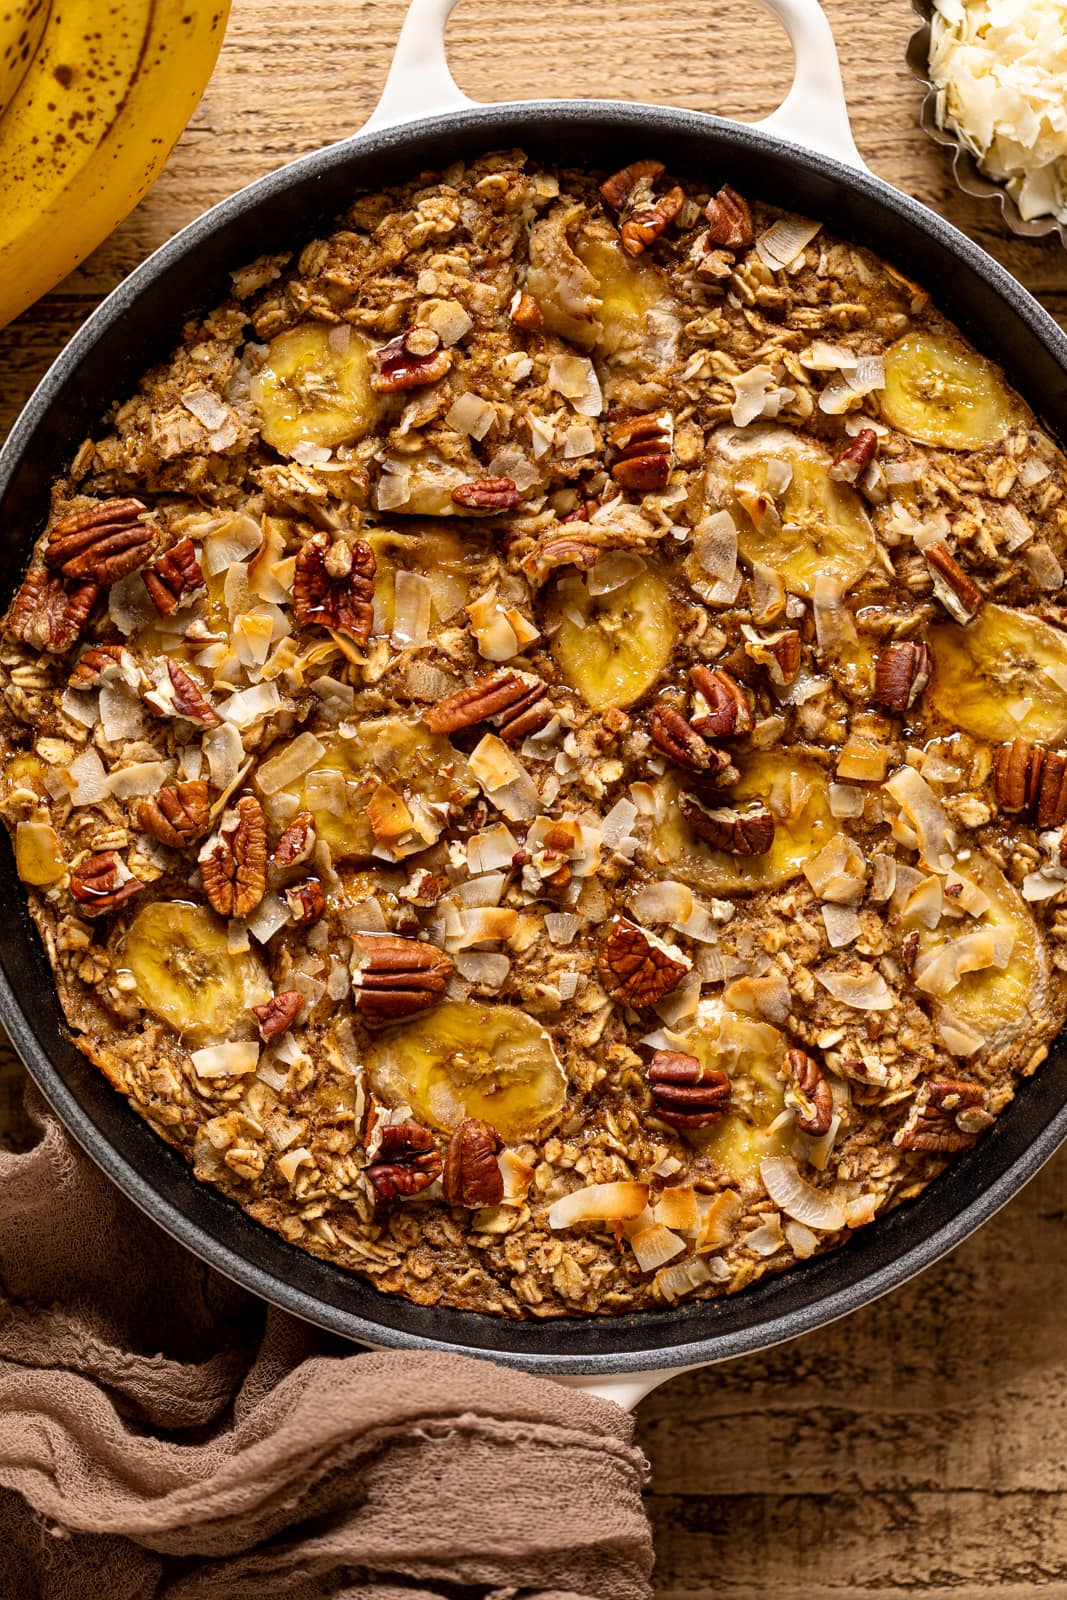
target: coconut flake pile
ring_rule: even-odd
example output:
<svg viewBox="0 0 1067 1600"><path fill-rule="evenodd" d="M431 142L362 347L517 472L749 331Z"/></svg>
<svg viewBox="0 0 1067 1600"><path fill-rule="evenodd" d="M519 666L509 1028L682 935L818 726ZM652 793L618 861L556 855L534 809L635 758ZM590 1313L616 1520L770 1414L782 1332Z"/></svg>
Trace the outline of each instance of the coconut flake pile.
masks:
<svg viewBox="0 0 1067 1600"><path fill-rule="evenodd" d="M1067 222L1067 0L935 0L929 61L930 77L937 91L936 114L938 125L955 133L990 178L1004 183L1025 220L1051 214Z"/></svg>

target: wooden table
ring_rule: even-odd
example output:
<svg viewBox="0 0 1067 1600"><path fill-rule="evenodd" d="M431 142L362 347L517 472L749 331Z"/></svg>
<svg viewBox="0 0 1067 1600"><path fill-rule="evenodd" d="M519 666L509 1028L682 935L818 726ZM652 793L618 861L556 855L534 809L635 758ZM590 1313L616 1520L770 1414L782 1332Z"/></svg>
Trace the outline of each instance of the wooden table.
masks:
<svg viewBox="0 0 1067 1600"><path fill-rule="evenodd" d="M1067 1597L1067 1419L1062 1327L1067 1316L1067 1277L1062 1258L1067 1212L1067 1157L1060 1157L976 1239L910 1287L842 1324L770 1354L675 1379L640 1407L640 1435L654 1467L649 1507L656 1528L659 1590L664 1597L818 1600L830 1596L1015 1597L1041 1587ZM139 210L59 289L0 336L0 431L8 426L47 364L97 300L154 247L215 200L280 163L357 128L376 100L402 14L404 0L235 0L229 33L213 83L163 176ZM464 0L450 30L454 71L467 92L486 99L580 94L653 99L749 118L770 111L788 84L792 63L778 23L739 0L536 0ZM1057 243L1022 243L1001 232L998 212L956 192L943 157L915 126L921 92L902 64L913 18L906 0L825 0L839 42L858 146L876 172L949 216L1004 262L1067 324L1067 257Z"/></svg>

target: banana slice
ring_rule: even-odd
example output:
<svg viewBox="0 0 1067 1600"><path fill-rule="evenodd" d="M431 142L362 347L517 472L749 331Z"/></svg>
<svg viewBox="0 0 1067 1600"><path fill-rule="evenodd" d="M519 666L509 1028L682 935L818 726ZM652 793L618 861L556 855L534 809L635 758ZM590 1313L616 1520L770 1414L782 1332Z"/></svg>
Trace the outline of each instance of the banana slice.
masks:
<svg viewBox="0 0 1067 1600"><path fill-rule="evenodd" d="M444 1002L427 1015L377 1034L367 1048L367 1066L372 1087L388 1104L409 1104L418 1118L447 1133L471 1116L489 1122L507 1144L530 1137L560 1114L566 1095L566 1080L548 1033L531 1017L522 1011L467 1002Z"/></svg>
<svg viewBox="0 0 1067 1600"><path fill-rule="evenodd" d="M250 397L261 418L261 434L266 442L288 457L301 442L330 448L360 439L370 428L377 414L377 401L370 383L370 363L367 345L354 330L347 330L347 343L337 336L340 330L313 322L284 331L271 341L266 362L251 379Z"/></svg>
<svg viewBox="0 0 1067 1600"><path fill-rule="evenodd" d="M949 724L986 739L999 742L1021 737L1041 742L1058 742L1067 736L1067 634L1030 615L994 604L985 604L974 621L964 626L951 622L934 627L927 638L933 657L933 672L924 698Z"/></svg>
<svg viewBox="0 0 1067 1600"><path fill-rule="evenodd" d="M672 360L681 324L679 307L668 289L664 276L652 262L629 257L615 241L586 237L578 242L576 252L597 281L600 304L593 314L599 326L598 352L609 358L620 355L637 358L647 353L655 353L662 359Z"/></svg>
<svg viewBox="0 0 1067 1600"><path fill-rule="evenodd" d="M883 419L900 432L925 443L961 450L981 449L1002 439L1016 418L1016 407L996 367L953 337L914 332L897 341L885 354L885 386L880 398Z"/></svg>
<svg viewBox="0 0 1067 1600"><path fill-rule="evenodd" d="M717 895L776 887L799 875L805 862L825 845L837 827L830 811L827 779L823 769L811 760L770 751L757 753L744 761L741 778L721 803L733 805L761 799L775 815L776 827L771 849L761 856L737 857L718 851L697 837L682 816L677 804L678 784L671 778L663 779L657 790L657 814L663 817L653 825L648 848L651 865L699 889Z"/></svg>
<svg viewBox="0 0 1067 1600"><path fill-rule="evenodd" d="M697 1130L686 1135L700 1146L701 1153L723 1168L730 1177L738 1181L757 1175L762 1157L789 1153L793 1128L786 1126L771 1132L770 1127L784 1108L784 1081L779 1075L786 1045L785 1037L774 1027L728 1009L720 998L701 1000L692 1028L680 1038L678 1049L698 1057L705 1069L725 1072L731 1080L731 1109L724 1118L704 1131Z"/></svg>
<svg viewBox="0 0 1067 1600"><path fill-rule="evenodd" d="M484 552L484 548L449 531L432 528L415 534L385 530L371 531L366 537L376 557L374 592L375 635L387 636L392 632L396 613L396 580L398 572L407 571L426 576L431 582L434 619L445 622L464 608L470 595L472 565Z"/></svg>
<svg viewBox="0 0 1067 1600"><path fill-rule="evenodd" d="M570 572L559 578L549 593L549 610L562 611L563 620L550 641L551 654L568 682L594 710L628 706L647 693L669 661L677 631L668 584L648 569L622 585L604 594L591 595L587 581Z"/></svg>
<svg viewBox="0 0 1067 1600"><path fill-rule="evenodd" d="M1045 946L1026 903L997 866L986 856L976 852L960 869L960 876L973 883L988 900L988 906L979 917L943 918L935 930L922 930L914 971L920 989L933 994L933 1008L938 1021L977 1036L984 1051L1001 1048L1026 1030L1034 1030L1048 1001L1049 972ZM943 996L937 993L949 979L938 980L955 965L953 944L960 939L981 936L986 930L1002 940L1010 952L1005 963L966 972Z"/></svg>
<svg viewBox="0 0 1067 1600"><path fill-rule="evenodd" d="M325 754L296 782L281 791L297 800L298 809L311 812L318 836L326 841L335 862L403 859L432 845L444 830L450 809L466 806L477 794L467 761L445 738L399 718L386 717L362 723L349 738L329 737Z"/></svg>
<svg viewBox="0 0 1067 1600"><path fill-rule="evenodd" d="M829 478L832 456L819 445L782 427L756 424L742 429L727 428L713 435L705 490L710 504L729 510L737 527L739 552L748 563L758 562L778 572L789 591L811 598L819 574L832 578L843 591L850 586L870 567L875 555L875 534L858 495L850 485ZM775 494L770 487L787 473L789 483Z"/></svg>
<svg viewBox="0 0 1067 1600"><path fill-rule="evenodd" d="M250 1034L248 1014L252 1006L267 1003L273 993L264 968L251 952L231 953L225 924L204 908L183 902L157 901L142 907L130 926L115 964L132 975L140 1004L192 1042L222 1041L236 1034Z"/></svg>

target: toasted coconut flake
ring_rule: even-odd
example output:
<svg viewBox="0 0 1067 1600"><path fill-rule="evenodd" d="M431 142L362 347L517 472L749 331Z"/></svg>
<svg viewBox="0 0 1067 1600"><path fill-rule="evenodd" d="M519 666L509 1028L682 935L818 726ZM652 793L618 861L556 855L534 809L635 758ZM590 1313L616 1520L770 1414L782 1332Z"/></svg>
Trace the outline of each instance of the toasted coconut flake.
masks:
<svg viewBox="0 0 1067 1600"><path fill-rule="evenodd" d="M832 783L829 786L829 804L831 813L835 818L862 817L864 806L864 791L848 784Z"/></svg>
<svg viewBox="0 0 1067 1600"><path fill-rule="evenodd" d="M71 786L71 801L76 806L93 805L104 799L110 791L110 782L100 757L96 750L90 747L77 756L70 764L66 777Z"/></svg>
<svg viewBox="0 0 1067 1600"><path fill-rule="evenodd" d="M945 813L933 791L918 772L912 766L904 765L883 786L886 791L898 804L915 831L924 861L933 871L946 872L951 867L956 840Z"/></svg>
<svg viewBox="0 0 1067 1600"><path fill-rule="evenodd" d="M290 1185L294 1184L299 1168L305 1164L314 1166L314 1159L310 1151L306 1146L301 1146L296 1149L289 1151L277 1159L276 1164L283 1176Z"/></svg>
<svg viewBox="0 0 1067 1600"><path fill-rule="evenodd" d="M633 825L637 818L638 810L635 804L626 797L621 797L604 818L602 831L604 843L611 848L616 848L629 838Z"/></svg>
<svg viewBox="0 0 1067 1600"><path fill-rule="evenodd" d="M1046 591L1059 590L1064 584L1064 568L1046 541L1035 541L1026 550L1024 558L1031 577L1036 587Z"/></svg>
<svg viewBox="0 0 1067 1600"><path fill-rule="evenodd" d="M775 389L775 375L772 369L764 365L760 365L728 380L733 387L735 396L731 409L732 419L736 427L745 427L768 414L768 394ZM772 414L778 413L776 407Z"/></svg>
<svg viewBox="0 0 1067 1600"><path fill-rule="evenodd" d="M640 1182L620 1181L594 1184L574 1191L553 1203L548 1210L548 1226L554 1230L569 1228L580 1222L622 1222L640 1215L649 1201L649 1184Z"/></svg>
<svg viewBox="0 0 1067 1600"><path fill-rule="evenodd" d="M631 905L632 911L640 922L677 925L684 923L692 913L695 903L692 891L687 885L671 880L663 879L642 886L634 896Z"/></svg>
<svg viewBox="0 0 1067 1600"><path fill-rule="evenodd" d="M401 569L395 575L395 604L392 642L397 648L420 647L428 643L433 589L428 577Z"/></svg>
<svg viewBox="0 0 1067 1600"><path fill-rule="evenodd" d="M113 743L136 738L143 734L145 727L145 716L140 700L124 681L101 683L98 704L101 729L105 739Z"/></svg>
<svg viewBox="0 0 1067 1600"><path fill-rule="evenodd" d="M821 230L822 224L795 217L784 217L777 220L763 233L758 236L755 242L755 249L761 261L774 270L789 268Z"/></svg>
<svg viewBox="0 0 1067 1600"><path fill-rule="evenodd" d="M673 1266L665 1267L657 1272L653 1281L655 1289L666 1300L672 1304L712 1280L712 1275L706 1263L696 1258L690 1258Z"/></svg>
<svg viewBox="0 0 1067 1600"><path fill-rule="evenodd" d="M815 1252L818 1242L818 1237L812 1230L797 1222L791 1220L785 1224L783 1231L786 1239L798 1260L806 1260Z"/></svg>
<svg viewBox="0 0 1067 1600"><path fill-rule="evenodd" d="M572 943L581 928L582 918L573 913L560 913L550 912L545 915L544 920L546 931L551 942L558 947L565 947Z"/></svg>
<svg viewBox="0 0 1067 1600"><path fill-rule="evenodd" d="M724 1004L731 1010L759 1017L764 1017L777 1024L784 1025L790 1013L792 1004L789 984L780 972L774 971L762 976L745 975L730 983L723 993Z"/></svg>
<svg viewBox="0 0 1067 1600"><path fill-rule="evenodd" d="M866 877L866 863L862 852L856 842L840 831L801 869L815 893L822 899L838 904L852 903L862 898Z"/></svg>
<svg viewBox="0 0 1067 1600"><path fill-rule="evenodd" d="M256 783L263 796L269 796L296 783L326 752L326 748L314 734L305 731L284 746L281 751L260 765L256 774Z"/></svg>
<svg viewBox="0 0 1067 1600"><path fill-rule="evenodd" d="M274 682L264 682L236 692L223 704L218 707L218 714L227 722L239 728L249 727L280 709L282 695Z"/></svg>
<svg viewBox="0 0 1067 1600"><path fill-rule="evenodd" d="M655 1004L654 1009L668 1028L677 1029L695 1015L699 1004L702 980L697 972L691 970L677 987Z"/></svg>
<svg viewBox="0 0 1067 1600"><path fill-rule="evenodd" d="M947 939L919 955L915 964L914 979L917 989L942 999L954 989L965 974L1007 964L1016 936L1012 927L996 928L981 928Z"/></svg>
<svg viewBox="0 0 1067 1600"><path fill-rule="evenodd" d="M943 906L943 892L941 879L932 874L924 878L903 897L900 907L900 920L909 926L920 925L929 929L935 928L941 918Z"/></svg>
<svg viewBox="0 0 1067 1600"><path fill-rule="evenodd" d="M631 1236L630 1244L639 1266L643 1272L653 1272L684 1251L684 1241L662 1224L654 1223Z"/></svg>
<svg viewBox="0 0 1067 1600"><path fill-rule="evenodd" d="M534 1175L534 1168L524 1161L514 1150L504 1149L498 1156L498 1164L502 1175L504 1187L502 1204L518 1206L523 1203Z"/></svg>
<svg viewBox="0 0 1067 1600"><path fill-rule="evenodd" d="M264 895L252 916L245 925L249 933L262 944L266 944L291 918L290 909L282 897L270 889Z"/></svg>
<svg viewBox="0 0 1067 1600"><path fill-rule="evenodd" d="M883 976L868 964L860 962L853 971L837 971L825 968L816 971L814 975L819 983L839 1002L861 1011L880 1011L892 1009L894 1001Z"/></svg>
<svg viewBox="0 0 1067 1600"><path fill-rule="evenodd" d="M686 1234L695 1234L700 1226L701 1219L695 1188L690 1184L669 1187L663 1190L654 1210L655 1221L664 1227ZM674 1158L670 1158L670 1163L662 1162L656 1172L661 1172L662 1167L671 1164L674 1171L679 1170L681 1164Z"/></svg>
<svg viewBox="0 0 1067 1600"><path fill-rule="evenodd" d="M728 1245L733 1239L737 1223L744 1209L740 1196L734 1190L723 1190L708 1203L702 1214L696 1245L698 1253L721 1249Z"/></svg>
<svg viewBox="0 0 1067 1600"><path fill-rule="evenodd" d="M600 384L593 362L586 357L568 353L553 356L549 362L548 383L550 388L563 395L571 404L578 414L589 417L598 417L603 409L603 399Z"/></svg>
<svg viewBox="0 0 1067 1600"><path fill-rule="evenodd" d="M838 759L837 774L839 778L870 782L881 782L885 777L888 761L888 752L885 746L859 734L850 734L842 748Z"/></svg>
<svg viewBox="0 0 1067 1600"><path fill-rule="evenodd" d="M692 538L693 553L706 574L714 580L729 584L733 582L737 569L738 539L737 528L728 511L720 511L702 520L695 529Z"/></svg>
<svg viewBox="0 0 1067 1600"><path fill-rule="evenodd" d="M476 985L493 990L499 990L507 979L511 965L510 958L501 953L474 951L460 951L455 956L455 967L463 978Z"/></svg>
<svg viewBox="0 0 1067 1600"><path fill-rule="evenodd" d="M518 842L505 824L501 823L494 827L471 836L467 842L467 858L468 870L475 875L510 868L513 859L519 848Z"/></svg>
<svg viewBox="0 0 1067 1600"><path fill-rule="evenodd" d="M515 629L504 607L498 602L497 590L493 588L466 607L471 626L471 630L478 644L479 652L485 659L495 662L502 662L510 659L519 652L520 642Z"/></svg>
<svg viewBox="0 0 1067 1600"><path fill-rule="evenodd" d="M215 1045L193 1052L190 1058L195 1071L200 1078L211 1078L240 1075L255 1072L259 1059L259 1044L250 1040Z"/></svg>
<svg viewBox="0 0 1067 1600"><path fill-rule="evenodd" d="M176 769L176 762L172 760L152 760L129 764L113 772L110 781L110 793L115 798L121 800L156 794L173 776Z"/></svg>
<svg viewBox="0 0 1067 1600"><path fill-rule="evenodd" d="M835 575L823 572L816 577L813 598L813 610L818 644L821 654L831 658L839 658L859 642L852 614L844 603L844 589Z"/></svg>
<svg viewBox="0 0 1067 1600"><path fill-rule="evenodd" d="M764 1214L762 1224L744 1235L741 1242L746 1249L761 1257L768 1257L774 1254L784 1246L784 1239L782 1234L780 1213Z"/></svg>
<svg viewBox="0 0 1067 1600"><path fill-rule="evenodd" d="M952 1021L947 1018L940 1018L938 1025L938 1033L946 1048L955 1056L966 1059L970 1057L987 1042L986 1038L961 1023Z"/></svg>
<svg viewBox="0 0 1067 1600"><path fill-rule="evenodd" d="M437 332L443 345L448 348L459 342L474 326L473 320L461 303L453 299L430 300L419 312L419 320Z"/></svg>
<svg viewBox="0 0 1067 1600"><path fill-rule="evenodd" d="M817 1189L800 1177L795 1160L787 1156L769 1156L760 1161L760 1175L771 1199L788 1216L806 1226L821 1232L837 1232L846 1225L845 1212L840 1202L831 1194L824 1190Z"/></svg>
<svg viewBox="0 0 1067 1600"><path fill-rule="evenodd" d="M226 519L220 526L204 538L200 563L204 577L210 577L227 570L234 564L242 562L260 548L263 538L263 532L259 523L251 517L242 513Z"/></svg>
<svg viewBox="0 0 1067 1600"><path fill-rule="evenodd" d="M828 942L831 948L838 949L843 948L854 942L860 935L862 926L859 915L853 907L831 903L822 905L822 915Z"/></svg>
<svg viewBox="0 0 1067 1600"><path fill-rule="evenodd" d="M233 724L225 722L205 732L202 742L202 748L207 760L212 785L217 789L227 790L236 777L244 756L244 749L239 731Z"/></svg>
<svg viewBox="0 0 1067 1600"><path fill-rule="evenodd" d="M586 582L590 596L597 596L613 592L630 582L646 570L646 563L641 556L631 551L610 551L599 559L589 571Z"/></svg>

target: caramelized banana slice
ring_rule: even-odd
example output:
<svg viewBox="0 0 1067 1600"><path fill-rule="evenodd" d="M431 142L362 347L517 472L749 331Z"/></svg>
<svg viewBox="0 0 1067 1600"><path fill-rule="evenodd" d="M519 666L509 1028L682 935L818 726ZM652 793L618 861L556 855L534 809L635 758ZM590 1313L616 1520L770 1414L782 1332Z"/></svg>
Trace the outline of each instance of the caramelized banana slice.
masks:
<svg viewBox="0 0 1067 1600"><path fill-rule="evenodd" d="M657 787L657 816L647 849L652 867L715 896L778 886L799 875L805 862L823 847L837 827L830 813L827 779L823 769L811 760L771 751L760 752L745 760L740 781L720 802L732 806L755 800L763 801L775 818L774 839L767 853L746 857L731 855L712 848L692 831L677 804L678 787L673 778L665 778Z"/></svg>
<svg viewBox="0 0 1067 1600"><path fill-rule="evenodd" d="M986 604L970 624L946 623L933 627L927 639L933 656L933 673L925 694L926 702L952 725L994 742L1008 741L1018 737L1055 744L1067 737L1067 634L1028 614L994 604Z"/></svg>
<svg viewBox="0 0 1067 1600"><path fill-rule="evenodd" d="M469 599L473 567L483 554L484 547L439 527L416 533L379 530L368 532L367 541L374 551L376 560L374 588L375 635L387 635L392 632L396 617L397 575L402 572L416 573L427 578L431 586L431 620L444 622L457 616Z"/></svg>
<svg viewBox="0 0 1067 1600"><path fill-rule="evenodd" d="M660 577L647 569L629 581L603 594L592 594L587 580L570 571L556 581L549 594L549 611L562 612L563 620L552 636L549 648L568 683L596 710L631 705L651 688L669 661L677 630L668 586Z"/></svg>
<svg viewBox="0 0 1067 1600"><path fill-rule="evenodd" d="M833 579L842 591L850 586L870 567L875 555L875 533L855 489L828 476L833 457L819 445L782 427L753 425L742 430L727 428L713 435L706 485L708 504L729 510L738 529L738 549L748 563L758 562L778 572L789 591L811 598L820 574ZM783 490L776 486L787 479Z"/></svg>
<svg viewBox="0 0 1067 1600"><path fill-rule="evenodd" d="M1026 903L991 859L977 851L960 869L959 875L989 902L980 916L943 917L935 930L921 930L913 975L918 991L929 999L938 1022L973 1036L982 1051L994 1050L1016 1039L1023 1031L1037 1027L1048 1004L1048 964L1045 946Z"/></svg>
<svg viewBox="0 0 1067 1600"><path fill-rule="evenodd" d="M737 1181L757 1175L762 1157L789 1153L793 1129L787 1126L771 1132L770 1127L784 1107L784 1081L779 1075L787 1043L777 1028L727 1008L720 998L701 1000L692 1028L681 1037L677 1048L697 1057L706 1069L725 1072L731 1081L730 1110L720 1122L688 1134L704 1154Z"/></svg>
<svg viewBox="0 0 1067 1600"><path fill-rule="evenodd" d="M249 1036L248 1016L251 1006L266 1004L273 992L259 960L249 951L232 953L225 924L204 908L185 902L155 901L141 908L130 926L115 964L132 975L140 1003L191 1042L221 1041L238 1034Z"/></svg>
<svg viewBox="0 0 1067 1600"><path fill-rule="evenodd" d="M994 365L967 348L959 338L914 332L897 341L885 354L885 387L880 400L883 419L899 431L919 441L952 449L975 450L994 444L1005 436L1016 416L1016 406Z"/></svg>
<svg viewBox="0 0 1067 1600"><path fill-rule="evenodd" d="M347 737L331 736L325 752L299 781L281 791L295 798L299 810L311 812L317 835L327 842L334 861L401 860L435 843L445 826L450 811L468 804L477 793L466 759L441 735L432 735L423 726L388 717L362 723Z"/></svg>
<svg viewBox="0 0 1067 1600"><path fill-rule="evenodd" d="M653 356L662 363L673 359L681 324L678 305L669 291L664 274L649 260L638 261L627 255L616 241L587 236L578 242L577 253L595 279L600 301L593 314L599 326L598 351L610 360Z"/></svg>
<svg viewBox="0 0 1067 1600"><path fill-rule="evenodd" d="M262 439L288 457L301 442L329 448L361 439L377 416L378 402L370 384L370 361L367 347L361 336L344 325L334 328L311 322L282 332L271 341L266 361L250 381L250 396L261 418Z"/></svg>
<svg viewBox="0 0 1067 1600"><path fill-rule="evenodd" d="M388 1104L410 1104L417 1118L443 1131L452 1131L468 1117L488 1122L507 1144L530 1137L558 1116L566 1097L566 1081L549 1035L530 1015L512 1008L446 1001L427 1015L377 1034L367 1047L367 1065L372 1087Z"/></svg>

